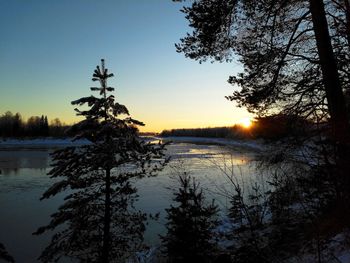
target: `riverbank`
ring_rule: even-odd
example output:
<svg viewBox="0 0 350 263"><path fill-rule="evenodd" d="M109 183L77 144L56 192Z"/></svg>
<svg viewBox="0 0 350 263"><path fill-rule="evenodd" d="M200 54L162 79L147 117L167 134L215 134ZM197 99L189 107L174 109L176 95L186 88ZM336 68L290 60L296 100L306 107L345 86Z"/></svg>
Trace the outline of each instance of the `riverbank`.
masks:
<svg viewBox="0 0 350 263"><path fill-rule="evenodd" d="M168 137L154 137L160 139L163 141L168 141L180 143L184 143L205 144L209 145L211 144L227 146L232 146L252 149L253 150L258 150L258 151L262 150L266 148L262 140L247 140L231 139L219 138L197 137L190 137L174 136L170 136Z"/></svg>
<svg viewBox="0 0 350 263"><path fill-rule="evenodd" d="M239 140L219 138L193 137L179 137L175 136L167 137L145 136L143 139L150 141L156 141L160 140L166 142L187 143L209 145L214 145L231 146L250 149L252 150L259 151L265 149L267 145L264 145L262 140ZM0 148L31 148L35 149L40 148L54 148L72 146L78 146L82 145L89 144L89 141L85 140L80 140L72 141L72 138L58 138L47 137L43 138L31 138L19 139L15 138L3 139L5 138L0 139Z"/></svg>

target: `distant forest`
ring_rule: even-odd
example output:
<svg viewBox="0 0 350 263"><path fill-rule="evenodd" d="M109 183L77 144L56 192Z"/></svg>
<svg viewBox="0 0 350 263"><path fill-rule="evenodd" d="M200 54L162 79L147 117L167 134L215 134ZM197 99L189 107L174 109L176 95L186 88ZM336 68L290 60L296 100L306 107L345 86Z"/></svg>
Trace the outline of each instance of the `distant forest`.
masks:
<svg viewBox="0 0 350 263"><path fill-rule="evenodd" d="M250 128L245 128L240 125L236 125L229 127L219 127L197 128L179 129L163 130L159 135L163 137L176 136L201 137L236 139L254 139L277 140L293 136L307 135L312 130L313 124L298 117L284 115L280 115L256 118ZM63 123L58 117L49 121L47 115L35 116L31 116L25 121L20 113L14 114L7 110L0 118L0 137L16 137L20 138L29 137L65 137L69 136L68 131L71 126ZM140 132L139 134L144 136L157 135L156 133L144 133Z"/></svg>
<svg viewBox="0 0 350 263"><path fill-rule="evenodd" d="M313 126L310 122L298 117L278 114L272 116L256 118L255 120L249 128L245 128L241 125L236 125L229 127L219 127L197 128L179 129L165 130L160 133L160 136L164 137L177 136L200 137L218 138L237 139L254 139L277 140L294 136L306 135L312 131Z"/></svg>
<svg viewBox="0 0 350 263"><path fill-rule="evenodd" d="M0 116L0 137L44 137L48 136L55 137L61 137L65 136L65 132L70 126L67 125L61 122L59 118L55 118L49 122L49 121L46 115L36 116L31 116L25 121L22 117L20 113L13 114L12 112L8 111Z"/></svg>

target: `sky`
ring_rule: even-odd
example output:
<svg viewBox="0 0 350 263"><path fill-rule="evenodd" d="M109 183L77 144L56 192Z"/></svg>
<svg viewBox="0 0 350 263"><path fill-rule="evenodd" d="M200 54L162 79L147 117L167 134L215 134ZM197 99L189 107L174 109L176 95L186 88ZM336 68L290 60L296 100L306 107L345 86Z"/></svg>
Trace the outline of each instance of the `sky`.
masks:
<svg viewBox="0 0 350 263"><path fill-rule="evenodd" d="M67 123L72 123L80 120L75 115L74 108L69 102L92 93L89 88L96 85L91 80L93 71L103 57L106 62L106 67L116 76L110 80L109 85L115 87L115 96L117 101L127 106L132 117L146 123L140 130L158 132L164 129L227 126L237 123L250 115L244 110L224 98L238 88L230 85L227 81L229 76L240 71L239 63L200 63L186 58L183 54L177 53L174 44L190 30L187 21L179 10L182 5L168 0L62 0L58 1L40 0L0 0L0 115L7 111L20 112L24 118L34 115L47 115L49 119L58 118Z"/></svg>

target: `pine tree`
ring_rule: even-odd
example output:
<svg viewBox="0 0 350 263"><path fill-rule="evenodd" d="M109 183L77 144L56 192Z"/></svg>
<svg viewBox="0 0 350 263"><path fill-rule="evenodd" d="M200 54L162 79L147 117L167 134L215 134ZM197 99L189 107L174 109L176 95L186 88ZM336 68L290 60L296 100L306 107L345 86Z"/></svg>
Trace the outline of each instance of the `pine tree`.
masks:
<svg viewBox="0 0 350 263"><path fill-rule="evenodd" d="M234 92L228 99L236 101L239 106L245 106L249 111L262 115L270 115L278 112L301 116L318 121L324 121L328 119L332 129L333 140L345 144L350 145L350 127L348 123L347 105L344 96L344 90L350 90L349 81L350 51L348 43L349 35L349 1L300 0L229 0L225 1L217 0L210 1L198 0L182 8L190 25L193 29L192 33L186 35L176 47L178 52L183 52L187 57L201 61L209 59L221 61L231 61L237 58L244 68L242 72L230 77L229 82L242 88Z"/></svg>
<svg viewBox="0 0 350 263"><path fill-rule="evenodd" d="M1 242L0 245L0 260L4 260L6 262L15 262L14 258L9 254L8 253L5 248L5 247Z"/></svg>
<svg viewBox="0 0 350 263"><path fill-rule="evenodd" d="M13 129L13 134L14 132L13 136L18 136L22 135L23 123L21 115L18 113L17 112L14 116Z"/></svg>
<svg viewBox="0 0 350 263"><path fill-rule="evenodd" d="M44 136L45 134L45 122L44 115L41 115L39 123L39 136Z"/></svg>
<svg viewBox="0 0 350 263"><path fill-rule="evenodd" d="M76 109L77 115L85 117L82 121L72 126L72 130L76 135L74 140L85 139L91 143L82 146L70 147L54 152L52 156L53 162L49 176L61 179L47 190L40 199L46 199L68 189L64 204L52 216L51 222L46 226L40 228L33 234L38 234L58 228L52 239L50 245L41 253L40 260L44 262L56 262L62 258L72 258L84 262L123 262L141 248L145 226L146 215L140 211L136 210L133 205L137 198L137 190L132 183L138 178L155 175L166 163L163 153L164 145L160 144L156 145L145 142L138 137L137 126L144 124L129 117L129 112L125 106L116 102L114 96L109 94L114 88L107 86L107 79L114 76L104 66L104 59L100 68L98 65L91 80L100 82L100 87L92 87L91 90L99 92L99 97L92 96L84 97L72 102L73 105L86 106L83 110Z"/></svg>
<svg viewBox="0 0 350 263"><path fill-rule="evenodd" d="M166 225L167 229L167 234L161 237L165 250L169 262L213 262L216 250L216 246L213 240L213 230L218 224L217 218L218 208L214 203L206 205L204 195L198 184L185 172L184 174L179 176L180 188L174 194L174 200L179 206L172 206L168 209L166 209L168 221Z"/></svg>
<svg viewBox="0 0 350 263"><path fill-rule="evenodd" d="M349 124L350 64L350 15L349 1L301 0L226 0L196 0L182 9L193 30L184 37L177 46L177 52L183 52L188 58L204 61L208 59L223 61L238 60L244 68L241 72L229 78L230 83L241 88L226 98L235 102L260 116L273 116L276 112L308 120L312 124L308 138L288 138L286 142L297 147L298 152L307 152L304 164L299 157L295 159L292 175L294 184L290 185L300 198L292 199L295 203L300 202L304 208L309 225L329 233L325 218L330 218L339 226L349 227L348 220L342 220L349 216L350 184L350 128ZM278 228L280 233L292 232L288 219L292 204L283 202L286 186L278 180L270 197L272 203L269 208L274 209L273 224L283 224ZM294 225L301 228L296 232L310 239L310 232L306 226L305 217L301 220L294 215L290 218ZM271 153L270 163L280 162L287 159L289 148L284 148ZM301 247L305 245L299 239L289 240L293 235L287 235L288 239L282 235L280 247ZM306 142L300 148L300 141ZM249 255L253 254L248 250Z"/></svg>
<svg viewBox="0 0 350 263"><path fill-rule="evenodd" d="M47 136L49 135L49 125L47 116L45 116L44 119L44 135Z"/></svg>

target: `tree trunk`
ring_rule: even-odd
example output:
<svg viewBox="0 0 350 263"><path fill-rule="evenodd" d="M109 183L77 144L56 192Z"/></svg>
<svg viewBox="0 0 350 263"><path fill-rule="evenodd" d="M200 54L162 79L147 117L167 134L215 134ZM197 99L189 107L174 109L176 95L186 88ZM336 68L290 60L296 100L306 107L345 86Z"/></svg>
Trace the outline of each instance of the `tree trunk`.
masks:
<svg viewBox="0 0 350 263"><path fill-rule="evenodd" d="M347 39L349 47L350 49L350 0L344 0L346 16L346 29Z"/></svg>
<svg viewBox="0 0 350 263"><path fill-rule="evenodd" d="M348 203L350 198L349 192L350 186L350 176L349 172L350 166L350 145L349 141L350 133L346 103L340 80L336 61L331 42L323 0L309 0L313 24L320 63L326 95L330 117L330 121L332 132L332 136L331 138L335 147L335 169L332 174L336 184L340 186L339 192L337 194L338 203L344 208L348 207Z"/></svg>
<svg viewBox="0 0 350 263"><path fill-rule="evenodd" d="M109 261L110 241L110 233L111 213L110 214L111 206L111 191L110 186L111 188L110 181L110 169L106 169L106 176L105 180L106 185L105 200L104 223L103 236L102 260L103 263L108 263Z"/></svg>
<svg viewBox="0 0 350 263"><path fill-rule="evenodd" d="M316 40L317 47L323 76L323 82L327 98L333 135L334 140L338 143L346 145L348 144L349 128L346 104L340 81L335 57L333 51L331 40L328 28L323 0L309 0L310 4L310 8Z"/></svg>

